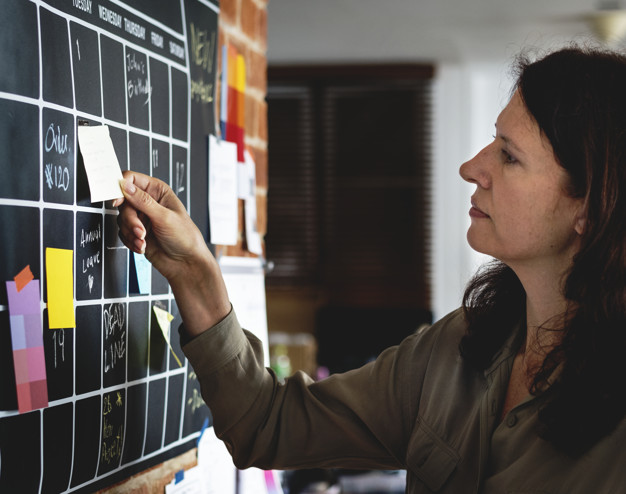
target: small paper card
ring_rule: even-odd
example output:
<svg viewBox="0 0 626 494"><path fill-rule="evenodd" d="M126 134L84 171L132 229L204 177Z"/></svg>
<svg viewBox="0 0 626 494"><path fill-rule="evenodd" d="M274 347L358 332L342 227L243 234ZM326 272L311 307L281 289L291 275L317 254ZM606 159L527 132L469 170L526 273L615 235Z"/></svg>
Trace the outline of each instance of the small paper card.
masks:
<svg viewBox="0 0 626 494"><path fill-rule="evenodd" d="M152 266L145 256L146 255L131 252L130 259L130 264L129 289L130 293L149 294L151 288L152 270Z"/></svg>
<svg viewBox="0 0 626 494"><path fill-rule="evenodd" d="M182 367L182 363L174 351L171 345L170 338L170 324L174 317L166 311L156 306L153 306L153 310L158 324L160 328L164 338L168 345L172 354L180 367Z"/></svg>
<svg viewBox="0 0 626 494"><path fill-rule="evenodd" d="M78 125L78 139L91 194L91 203L123 197L119 182L123 178L117 157L111 140L108 125L96 126Z"/></svg>

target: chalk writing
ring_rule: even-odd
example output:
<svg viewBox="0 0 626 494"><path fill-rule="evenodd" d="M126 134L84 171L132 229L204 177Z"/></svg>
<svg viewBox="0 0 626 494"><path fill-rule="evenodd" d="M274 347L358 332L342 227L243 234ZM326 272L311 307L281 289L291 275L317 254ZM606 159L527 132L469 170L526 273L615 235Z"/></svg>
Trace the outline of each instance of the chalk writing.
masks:
<svg viewBox="0 0 626 494"><path fill-rule="evenodd" d="M64 348L65 340L65 329L59 329L54 331L53 335L54 357L54 367L57 368L58 366L58 359L57 354L60 352L61 361L64 362L65 360L65 346Z"/></svg>
<svg viewBox="0 0 626 494"><path fill-rule="evenodd" d="M190 408L192 413L201 408L204 404L204 402L200 394L197 389L193 389L192 392L192 396L187 400L187 404Z"/></svg>
<svg viewBox="0 0 626 494"><path fill-rule="evenodd" d="M113 408L111 400L110 394L106 394L103 398L103 416L105 416L112 412Z"/></svg>
<svg viewBox="0 0 626 494"><path fill-rule="evenodd" d="M152 89L148 83L147 79L137 79L133 80L128 80L128 95L130 99L134 96L145 95L149 98L145 101L148 102Z"/></svg>
<svg viewBox="0 0 626 494"><path fill-rule="evenodd" d="M190 35L191 52L191 56L193 64L204 72L210 75L213 71L214 58L216 38L216 33L198 28L194 23L191 23ZM191 84L191 96L194 101L205 103L209 103L213 101L213 84L209 75L206 82L202 76L200 78L192 77Z"/></svg>
<svg viewBox="0 0 626 494"><path fill-rule="evenodd" d="M112 304L104 310L104 320L105 338L109 338L123 329L125 325L125 317L124 304Z"/></svg>
<svg viewBox="0 0 626 494"><path fill-rule="evenodd" d="M135 96L147 95L146 103L148 102L152 89L148 82L148 79L146 75L146 62L143 60L138 60L134 52L126 55L126 67L128 75L129 73L127 87L129 99Z"/></svg>
<svg viewBox="0 0 626 494"><path fill-rule="evenodd" d="M46 132L45 139L45 149L47 153L53 150L60 154L65 154L69 151L68 142L68 135L62 133L59 125L57 125L55 131L55 124L51 123L48 128Z"/></svg>
<svg viewBox="0 0 626 494"><path fill-rule="evenodd" d="M191 22L191 50L192 62L197 66L210 73L213 71L213 56L215 44L216 33L212 31L210 38L208 30L203 30L198 28Z"/></svg>
<svg viewBox="0 0 626 494"><path fill-rule="evenodd" d="M159 165L158 160L159 156L158 155L158 149L153 149L152 152L152 164L153 168L158 168Z"/></svg>
<svg viewBox="0 0 626 494"><path fill-rule="evenodd" d="M145 61L141 60L137 60L135 53L131 53L126 55L127 62L126 66L128 71L137 71L141 73L145 75L146 67Z"/></svg>
<svg viewBox="0 0 626 494"><path fill-rule="evenodd" d="M191 82L191 96L194 101L202 103L211 103L214 99L212 94L213 92L213 83L207 83L202 80L197 81L192 79Z"/></svg>
<svg viewBox="0 0 626 494"><path fill-rule="evenodd" d="M176 166L175 185L174 189L177 195L185 191L185 185L184 187L185 177L185 164L177 161Z"/></svg>
<svg viewBox="0 0 626 494"><path fill-rule="evenodd" d="M105 394L103 397L103 407L102 412L103 416L102 425L102 440L100 457L101 463L110 464L117 464L121 458L124 433L123 417L124 405L121 393L119 392Z"/></svg>
<svg viewBox="0 0 626 494"><path fill-rule="evenodd" d="M101 227L99 223L96 229L85 232L85 230L81 228L80 246L84 248L88 243L92 243L98 241L100 241L101 237Z"/></svg>
<svg viewBox="0 0 626 494"><path fill-rule="evenodd" d="M66 191L68 190L70 183L70 176L68 167L59 165L55 165L51 163L46 163L45 168L45 174L46 184L50 190L55 189L60 189Z"/></svg>
<svg viewBox="0 0 626 494"><path fill-rule="evenodd" d="M125 311L124 304L114 303L105 308L103 312L104 326L104 337L103 368L105 373L113 370L119 364L125 362L126 348Z"/></svg>
<svg viewBox="0 0 626 494"><path fill-rule="evenodd" d="M100 251L98 251L98 252L83 259L82 262L82 272L86 274L88 269L94 267L99 264L100 264ZM90 292L91 290L91 285L90 287Z"/></svg>
<svg viewBox="0 0 626 494"><path fill-rule="evenodd" d="M98 248L94 249L95 245L90 248L91 253L88 255L80 256L80 261L82 274L86 274L93 268L99 266L102 260L101 255L101 248L100 250L102 234L101 226L99 223L95 228L87 230L81 228L79 244L81 248L88 248L93 244L98 244ZM93 273L88 273L86 281L86 285L89 290L91 294L94 286L94 278Z"/></svg>

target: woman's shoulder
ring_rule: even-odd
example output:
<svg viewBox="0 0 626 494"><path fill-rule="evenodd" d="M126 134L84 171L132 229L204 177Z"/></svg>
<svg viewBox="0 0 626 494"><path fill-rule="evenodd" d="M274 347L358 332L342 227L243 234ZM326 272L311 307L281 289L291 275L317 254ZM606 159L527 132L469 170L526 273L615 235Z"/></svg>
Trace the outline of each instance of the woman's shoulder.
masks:
<svg viewBox="0 0 626 494"><path fill-rule="evenodd" d="M423 325L417 330L414 336L418 339L428 339L434 342L440 342L444 343L454 341L458 342L465 333L467 326L463 308L458 308L430 325Z"/></svg>
<svg viewBox="0 0 626 494"><path fill-rule="evenodd" d="M430 325L424 325L420 327L411 335L406 338L400 345L399 352L407 356L411 359L418 357L422 359L428 355L429 360L432 354L441 354L448 355L455 359L459 354L458 350L461 339L465 333L467 325L462 308L460 308L451 312L442 318Z"/></svg>

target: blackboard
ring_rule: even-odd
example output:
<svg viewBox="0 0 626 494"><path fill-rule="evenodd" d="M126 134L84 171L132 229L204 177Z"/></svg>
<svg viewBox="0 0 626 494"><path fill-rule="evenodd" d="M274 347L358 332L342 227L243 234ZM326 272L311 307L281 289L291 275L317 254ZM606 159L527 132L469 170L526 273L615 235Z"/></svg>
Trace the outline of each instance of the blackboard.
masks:
<svg viewBox="0 0 626 494"><path fill-rule="evenodd" d="M176 330L181 321L168 282L153 269L150 293L134 294L129 253L119 241L115 210L107 203L91 203L88 183L76 137L79 120L94 125L107 124L121 168L148 173L170 183L208 240L207 136L214 132L214 87L219 0L126 0L3 0L0 21L0 297L0 492L94 492L192 448L210 412L202 401L196 376L182 353ZM47 407L23 413L18 411L6 281L10 281L27 265L39 282L48 401ZM51 329L48 322L45 250L51 248L73 250L73 280L75 327ZM161 334L152 309L156 306L173 314L171 344L184 366L180 367Z"/></svg>

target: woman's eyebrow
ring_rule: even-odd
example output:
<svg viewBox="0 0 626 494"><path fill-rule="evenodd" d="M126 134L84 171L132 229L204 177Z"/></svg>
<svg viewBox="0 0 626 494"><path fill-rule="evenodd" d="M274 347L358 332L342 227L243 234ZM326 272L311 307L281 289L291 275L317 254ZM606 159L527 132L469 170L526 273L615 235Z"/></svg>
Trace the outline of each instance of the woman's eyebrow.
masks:
<svg viewBox="0 0 626 494"><path fill-rule="evenodd" d="M512 149L515 153L524 154L525 154L523 150L520 146L516 144L515 140L511 138L507 135L502 133L503 132L498 131L498 127L496 122L495 126L496 130L496 137L497 137L503 140L508 147Z"/></svg>

